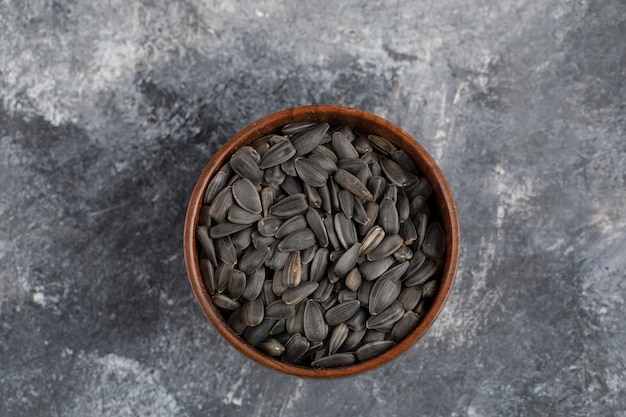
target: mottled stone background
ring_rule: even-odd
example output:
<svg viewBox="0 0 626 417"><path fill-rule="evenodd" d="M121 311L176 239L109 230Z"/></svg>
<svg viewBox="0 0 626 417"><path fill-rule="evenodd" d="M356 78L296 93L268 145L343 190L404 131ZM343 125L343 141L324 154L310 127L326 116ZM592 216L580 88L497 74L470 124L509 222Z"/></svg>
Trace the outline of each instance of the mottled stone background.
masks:
<svg viewBox="0 0 626 417"><path fill-rule="evenodd" d="M370 416L626 416L626 1L464 1L459 0L300 2L282 0L0 1L0 415L5 416ZM462 255L456 283L441 316L424 338L398 360L357 378L328 381L296 379L258 366L230 347L206 321L189 287L182 258L182 231L186 204L198 174L217 148L238 130L262 116L284 108L311 103L332 103L362 108L387 118L420 139L445 172L457 200L462 229Z"/></svg>

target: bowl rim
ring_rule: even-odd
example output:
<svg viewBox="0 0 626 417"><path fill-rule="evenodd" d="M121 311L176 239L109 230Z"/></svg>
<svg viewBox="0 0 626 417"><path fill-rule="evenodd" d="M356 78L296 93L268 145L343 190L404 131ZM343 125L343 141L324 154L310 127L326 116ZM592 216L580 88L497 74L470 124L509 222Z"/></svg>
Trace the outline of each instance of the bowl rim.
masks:
<svg viewBox="0 0 626 417"><path fill-rule="evenodd" d="M441 170L432 157L418 141L402 129L384 118L360 109L335 105L322 104L295 107L272 113L248 125L233 136L216 152L203 169L195 184L187 207L183 240L185 265L192 290L205 315L222 336L241 353L253 360L276 371L295 376L315 378L332 378L356 375L383 365L399 356L417 342L431 326L441 311L449 295L457 271L460 254L460 229L456 205L450 188ZM417 165L421 174L431 182L434 201L443 227L446 232L446 253L438 291L420 324L406 338L384 353L369 360L338 368L320 369L300 366L279 361L259 351L247 343L231 329L219 310L214 306L204 284L199 267L199 255L195 235L205 190L210 180L235 150L242 146L248 145L258 138L277 131L283 125L299 121L327 122L331 125L350 124L359 130L384 137L396 146L407 151Z"/></svg>

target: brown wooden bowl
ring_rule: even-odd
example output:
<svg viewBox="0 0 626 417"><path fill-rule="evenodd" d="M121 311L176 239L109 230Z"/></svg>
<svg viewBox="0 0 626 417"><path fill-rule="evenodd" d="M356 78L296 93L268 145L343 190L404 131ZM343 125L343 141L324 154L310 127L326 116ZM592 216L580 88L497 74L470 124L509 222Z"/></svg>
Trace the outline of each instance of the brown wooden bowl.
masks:
<svg viewBox="0 0 626 417"><path fill-rule="evenodd" d="M350 376L367 371L393 360L409 348L424 335L440 312L451 290L459 259L460 233L456 207L452 194L442 172L430 155L414 138L387 120L362 110L332 105L313 105L288 109L266 116L243 129L226 142L216 153L203 170L193 190L187 210L184 231L184 252L186 268L193 291L204 313L223 337L242 353L257 362L277 371L301 377L325 378ZM446 234L446 252L438 290L428 311L416 329L390 350L370 360L339 368L321 369L299 366L279 361L261 352L248 344L231 329L218 309L212 302L202 278L199 266L199 250L195 235L205 190L212 177L237 149L265 135L276 132L284 125L300 121L326 122L332 126L345 124L360 132L382 136L399 148L404 149L414 160L420 171L432 183L434 206Z"/></svg>

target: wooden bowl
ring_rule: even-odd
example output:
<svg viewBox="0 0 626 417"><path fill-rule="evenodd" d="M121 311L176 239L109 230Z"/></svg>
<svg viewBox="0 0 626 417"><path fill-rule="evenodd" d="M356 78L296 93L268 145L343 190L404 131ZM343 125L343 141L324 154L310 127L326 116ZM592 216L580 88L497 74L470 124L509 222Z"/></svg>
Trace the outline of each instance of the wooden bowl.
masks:
<svg viewBox="0 0 626 417"><path fill-rule="evenodd" d="M430 155L415 139L395 125L382 118L362 110L332 105L313 105L288 109L266 116L241 130L219 149L203 170L193 190L187 210L184 231L184 253L186 268L193 291L204 313L223 337L242 353L253 360L274 370L301 377L326 378L352 376L380 366L398 357L424 335L440 312L450 292L457 268L459 257L460 233L456 207L452 194L442 172ZM248 344L231 329L216 306L212 302L202 278L199 266L199 250L195 235L205 190L212 177L237 149L265 135L276 132L284 125L301 121L327 122L332 126L346 124L361 132L382 136L399 148L404 149L413 159L421 172L432 184L434 208L445 231L447 242L443 268L440 273L439 288L428 311L416 329L403 340L386 352L370 360L339 368L321 369L299 366L279 361L265 354Z"/></svg>

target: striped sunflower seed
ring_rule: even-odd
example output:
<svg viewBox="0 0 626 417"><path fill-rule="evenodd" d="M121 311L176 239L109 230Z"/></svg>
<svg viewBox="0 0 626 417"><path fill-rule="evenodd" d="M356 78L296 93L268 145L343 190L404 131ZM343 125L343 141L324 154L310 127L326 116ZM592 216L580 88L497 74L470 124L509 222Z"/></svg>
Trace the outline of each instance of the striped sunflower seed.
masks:
<svg viewBox="0 0 626 417"><path fill-rule="evenodd" d="M376 135L369 135L368 138L369 141L373 146L376 149L384 155L388 155L398 150L396 147L386 139L380 136Z"/></svg>
<svg viewBox="0 0 626 417"><path fill-rule="evenodd" d="M361 199L365 201L373 201L373 196L363 183L356 177L347 171L340 169L339 168L333 177L335 182L344 189L351 192L356 197Z"/></svg>
<svg viewBox="0 0 626 417"><path fill-rule="evenodd" d="M369 300L371 292L374 282L372 281L362 281L361 285L357 291L357 298L363 307L369 307Z"/></svg>
<svg viewBox="0 0 626 417"><path fill-rule="evenodd" d="M249 211L238 206L232 206L228 211L227 217L230 222L235 224L250 225L255 223L262 218L262 214L256 214Z"/></svg>
<svg viewBox="0 0 626 417"><path fill-rule="evenodd" d="M265 280L263 284L263 287L261 293L261 298L265 306L266 305L267 306L278 299L277 298L276 294L274 294L273 289L273 280ZM282 282L282 275L280 281ZM267 318L267 314L266 312L266 316Z"/></svg>
<svg viewBox="0 0 626 417"><path fill-rule="evenodd" d="M351 158L347 159L342 159L338 162L337 167L345 170L356 176L359 172L367 167L367 162L360 158Z"/></svg>
<svg viewBox="0 0 626 417"><path fill-rule="evenodd" d="M421 319L419 315L412 311L407 311L400 320L395 323L391 331L390 339L397 343L404 339L416 328L419 323Z"/></svg>
<svg viewBox="0 0 626 417"><path fill-rule="evenodd" d="M432 259L437 260L441 258L445 252L446 246L445 237L445 233L439 222L432 222L428 228L425 235L424 241L421 248L423 253L428 257Z"/></svg>
<svg viewBox="0 0 626 417"><path fill-rule="evenodd" d="M395 204L397 200L398 190L396 185L394 184L388 184L383 195L383 198L387 198L389 199Z"/></svg>
<svg viewBox="0 0 626 417"><path fill-rule="evenodd" d="M262 206L260 196L256 186L247 178L244 178L233 183L232 188L232 194L234 199L240 207L252 213L259 214L262 212Z"/></svg>
<svg viewBox="0 0 626 417"><path fill-rule="evenodd" d="M327 233L329 242L333 249L339 249L341 246L337 236L334 224L334 215L327 215L323 220Z"/></svg>
<svg viewBox="0 0 626 417"><path fill-rule="evenodd" d="M319 281L319 285L315 292L312 295L312 299L319 302L324 302L328 300L332 296L333 292L333 284L327 279L323 279Z"/></svg>
<svg viewBox="0 0 626 417"><path fill-rule="evenodd" d="M364 235L373 227L378 216L379 208L378 204L371 202L365 203L365 208L367 216L367 221L364 223L359 225L359 234Z"/></svg>
<svg viewBox="0 0 626 417"><path fill-rule="evenodd" d="M366 137L360 135L356 137L355 138L352 142L353 145L359 154L364 154L371 153L374 149L370 142L368 141Z"/></svg>
<svg viewBox="0 0 626 417"><path fill-rule="evenodd" d="M272 302L268 304L265 308L264 317L269 319L273 319L277 320L290 318L296 314L296 305L291 304L287 304L281 299Z"/></svg>
<svg viewBox="0 0 626 417"><path fill-rule="evenodd" d="M291 334L295 334L298 333L302 334L304 331L303 325L304 317L304 313L305 303L299 303L296 308L296 314L286 320L286 331Z"/></svg>
<svg viewBox="0 0 626 417"><path fill-rule="evenodd" d="M357 300L357 292L344 288L338 292L337 297L338 302L341 303L348 301Z"/></svg>
<svg viewBox="0 0 626 417"><path fill-rule="evenodd" d="M294 161L293 157L287 161L280 164L281 169L285 174L286 175L285 180L289 178L290 177L296 177L297 173L295 169Z"/></svg>
<svg viewBox="0 0 626 417"><path fill-rule="evenodd" d="M307 263L307 265L311 263L316 253L317 253L318 248L319 247L315 244L302 251L301 256L303 265Z"/></svg>
<svg viewBox="0 0 626 417"><path fill-rule="evenodd" d="M263 303L260 298L256 298L258 299L249 300L244 303L242 309L242 316L241 316L243 323L247 326L253 327L259 325L263 321L264 317L264 311L265 309Z"/></svg>
<svg viewBox="0 0 626 417"><path fill-rule="evenodd" d="M308 129L316 124L317 123L309 121L305 121L303 122L296 122L288 124L282 127L281 132L287 135L292 135L303 131Z"/></svg>
<svg viewBox="0 0 626 417"><path fill-rule="evenodd" d="M233 265L237 263L237 257L234 245L229 235L224 237L215 239L215 246L217 257L223 262L228 264Z"/></svg>
<svg viewBox="0 0 626 417"><path fill-rule="evenodd" d="M329 174L320 165L306 158L299 157L294 159L294 165L299 178L306 183L314 187L320 187L327 183Z"/></svg>
<svg viewBox="0 0 626 417"><path fill-rule="evenodd" d="M265 268L257 268L253 273L248 276L247 275L246 286L241 296L243 299L248 300L259 298L263 289L263 285L265 281Z"/></svg>
<svg viewBox="0 0 626 417"><path fill-rule="evenodd" d="M284 218L289 218L298 215L303 214L307 211L309 207L308 203L304 194L298 193L289 196L271 206L269 210L270 214L273 216Z"/></svg>
<svg viewBox="0 0 626 417"><path fill-rule="evenodd" d="M409 246L413 244L413 243L417 238L417 232L414 224L412 220L408 219L400 224L399 235L403 237L404 241L404 244Z"/></svg>
<svg viewBox="0 0 626 417"><path fill-rule="evenodd" d="M329 243L328 234L321 216L317 210L313 208L309 208L306 214L306 221L314 234L320 246L327 247Z"/></svg>
<svg viewBox="0 0 626 417"><path fill-rule="evenodd" d="M398 249L402 246L403 242L403 238L396 234L394 235L386 235L380 244L373 250L367 254L367 259L371 261L378 260L391 255Z"/></svg>
<svg viewBox="0 0 626 417"><path fill-rule="evenodd" d="M238 308L229 315L227 322L228 324L233 330L236 334L241 336L247 327L243 322L241 317L242 315L242 308Z"/></svg>
<svg viewBox="0 0 626 417"><path fill-rule="evenodd" d="M357 291L359 288L362 282L362 278L358 268L354 268L346 275L345 280L345 284L347 288L353 291Z"/></svg>
<svg viewBox="0 0 626 417"><path fill-rule="evenodd" d="M283 302L288 305L295 305L306 299L310 295L314 293L319 286L318 282L307 281L303 281L297 286L288 288L283 292L282 297Z"/></svg>
<svg viewBox="0 0 626 417"><path fill-rule="evenodd" d="M367 328L377 330L383 332L387 332L391 331L395 323L401 319L404 314L404 310L401 305L398 301L395 301L383 311L378 314L371 317L367 320L366 325Z"/></svg>
<svg viewBox="0 0 626 417"><path fill-rule="evenodd" d="M344 277L351 270L355 267L357 261L358 255L361 245L360 243L355 243L338 259L335 265L334 269L336 274L340 277Z"/></svg>
<svg viewBox="0 0 626 417"><path fill-rule="evenodd" d="M278 166L283 163L288 161L296 154L296 150L292 143L288 140L284 140L276 143L269 148L261 158L259 165L260 169L266 169L272 167Z"/></svg>
<svg viewBox="0 0 626 417"><path fill-rule="evenodd" d="M311 366L315 368L333 368L351 365L355 362L355 357L353 353L347 352L337 353L330 355L322 357L311 362Z"/></svg>
<svg viewBox="0 0 626 417"><path fill-rule="evenodd" d="M279 270L283 268L289 256L290 252L282 252L276 249L275 251L274 249L265 263L265 266L275 271Z"/></svg>
<svg viewBox="0 0 626 417"><path fill-rule="evenodd" d="M343 348L350 350L356 349L361 343L364 336L367 330L365 326L361 329L357 330L351 330L343 344Z"/></svg>
<svg viewBox="0 0 626 417"><path fill-rule="evenodd" d="M410 262L406 261L396 265L390 269L383 273L379 279L390 279L398 281L403 277L407 270Z"/></svg>
<svg viewBox="0 0 626 417"><path fill-rule="evenodd" d="M268 258L271 251L269 247L261 247L259 248L253 249L246 252L240 257L238 264L238 268L243 272L248 275L252 274L262 266Z"/></svg>
<svg viewBox="0 0 626 417"><path fill-rule="evenodd" d="M400 228L400 224L396 207L392 200L389 198L383 198L380 204L378 216L377 223L382 227L386 234L393 235L397 234Z"/></svg>
<svg viewBox="0 0 626 417"><path fill-rule="evenodd" d="M363 205L360 200L356 199L352 199L354 200L354 211L353 218L354 222L360 225L362 225L366 224L368 220L366 211Z"/></svg>
<svg viewBox="0 0 626 417"><path fill-rule="evenodd" d="M384 341L377 341L368 343L360 347L355 353L358 360L362 362L373 358L380 355L395 346L395 342L391 341Z"/></svg>
<svg viewBox="0 0 626 417"><path fill-rule="evenodd" d="M275 198L275 193L273 187L264 187L261 191L260 200L261 198L262 212L262 216L266 218L269 214L269 208L273 205Z"/></svg>
<svg viewBox="0 0 626 417"><path fill-rule="evenodd" d="M421 286L417 285L403 288L400 294L397 299L400 303L405 311L410 311L414 309L417 305L421 298L422 290Z"/></svg>
<svg viewBox="0 0 626 417"><path fill-rule="evenodd" d="M283 279L283 269L278 269L280 270L275 270L274 273L272 283L272 291L276 296L280 297L284 291L288 288L285 284L285 282Z"/></svg>
<svg viewBox="0 0 626 417"><path fill-rule="evenodd" d="M248 227L251 224L249 223L240 224L228 222L224 222L213 225L209 231L210 237L214 239L228 237Z"/></svg>
<svg viewBox="0 0 626 417"><path fill-rule="evenodd" d="M410 216L410 203L408 197L404 191L400 191L397 198L396 205L398 216L400 223L405 222Z"/></svg>
<svg viewBox="0 0 626 417"><path fill-rule="evenodd" d="M316 238L312 230L308 228L297 230L287 235L278 245L278 249L283 252L292 252L297 251L304 250L316 243Z"/></svg>
<svg viewBox="0 0 626 417"><path fill-rule="evenodd" d="M297 360L304 356L307 352L310 346L310 342L304 337L300 334L296 333L286 342L285 346L285 350L282 355L282 359L287 362L292 362Z"/></svg>
<svg viewBox="0 0 626 417"><path fill-rule="evenodd" d="M282 355L285 349L283 345L274 338L270 338L265 341L260 343L258 346L259 349L264 352L270 356L274 357L278 357Z"/></svg>
<svg viewBox="0 0 626 417"><path fill-rule="evenodd" d="M352 317L348 319L345 323L350 330L358 330L362 328L366 327L366 322L370 315L367 309L362 306Z"/></svg>
<svg viewBox="0 0 626 417"><path fill-rule="evenodd" d="M224 310L231 311L235 310L241 306L241 304L235 300L234 300L223 294L218 293L211 297L213 304L220 308Z"/></svg>
<svg viewBox="0 0 626 417"><path fill-rule="evenodd" d="M386 333L382 331L371 329L367 329L367 330L362 340L362 343L365 344L372 342L385 340L386 336Z"/></svg>
<svg viewBox="0 0 626 417"><path fill-rule="evenodd" d="M426 232L428 225L428 215L423 212L419 212L415 217L415 224L418 237L419 238L415 241L415 245L419 250L422 246L425 238Z"/></svg>
<svg viewBox="0 0 626 417"><path fill-rule="evenodd" d="M304 182L304 193L308 200L311 207L317 209L322 207L322 199L317 189L314 187Z"/></svg>
<svg viewBox="0 0 626 417"><path fill-rule="evenodd" d="M304 194L304 187L302 182L297 178L293 176L286 176L282 183L280 184L280 188L289 195Z"/></svg>
<svg viewBox="0 0 626 417"><path fill-rule="evenodd" d="M225 172L218 171L212 179L210 180L204 195L203 202L208 205L212 204L213 200L219 191L221 191L225 186L228 180L228 177Z"/></svg>
<svg viewBox="0 0 626 417"><path fill-rule="evenodd" d="M260 234L265 237L271 237L273 238L278 229L283 223L283 219L272 216L268 216L270 217L265 217L261 219L257 222L257 229Z"/></svg>
<svg viewBox="0 0 626 417"><path fill-rule="evenodd" d="M246 275L241 271L237 269L233 269L230 274L230 275L227 287L228 291L228 295L234 300L240 298L246 286Z"/></svg>
<svg viewBox="0 0 626 417"><path fill-rule="evenodd" d="M417 196L421 196L425 199L428 199L431 195L433 190L432 185L428 179L424 177L420 177L418 182L411 187L407 189L407 194L410 198L414 198Z"/></svg>
<svg viewBox="0 0 626 417"><path fill-rule="evenodd" d="M252 243L252 233L256 227L250 226L234 234L232 238L233 243L236 249L242 251L248 248Z"/></svg>
<svg viewBox="0 0 626 417"><path fill-rule="evenodd" d="M282 271L282 279L283 285L287 288L296 287L300 284L302 276L302 270L301 255L299 250L295 250L289 254L284 267Z"/></svg>
<svg viewBox="0 0 626 417"><path fill-rule="evenodd" d="M353 315L357 312L360 307L360 303L358 300L354 300L338 304L328 310L325 314L325 318L328 325L333 326L346 321Z"/></svg>
<svg viewBox="0 0 626 417"><path fill-rule="evenodd" d="M320 195L322 202L322 207L328 216L332 213L332 203L329 189L327 185L318 188L318 191Z"/></svg>
<svg viewBox="0 0 626 417"><path fill-rule="evenodd" d="M356 134L355 133L350 126L346 125L340 125L340 126L333 128L331 132L332 133L338 132L342 134L351 142L356 138Z"/></svg>
<svg viewBox="0 0 626 417"><path fill-rule="evenodd" d="M282 239L286 237L286 236L295 231L307 228L308 225L306 219L301 215L297 215L285 220L277 230L275 234L275 238Z"/></svg>
<svg viewBox="0 0 626 417"><path fill-rule="evenodd" d="M369 281L376 280L374 279L378 278L393 265L395 261L392 257L389 256L375 261L368 261L364 262L359 266L359 270L364 280Z"/></svg>
<svg viewBox="0 0 626 417"><path fill-rule="evenodd" d="M335 213L334 220L334 226L337 237L342 246L346 249L357 243L358 239L356 228L354 223L348 218L347 218L343 212Z"/></svg>
<svg viewBox="0 0 626 417"><path fill-rule="evenodd" d="M272 328L271 327L270 334L271 336L280 337L280 335L286 332L286 318L284 319L279 319ZM295 313L295 307L294 309L294 315Z"/></svg>
<svg viewBox="0 0 626 417"><path fill-rule="evenodd" d="M421 267L415 272L406 279L405 284L407 287L421 284L425 282L429 279L436 273L437 269L436 263L431 260L425 260Z"/></svg>
<svg viewBox="0 0 626 417"><path fill-rule="evenodd" d="M344 214L347 218L352 219L354 212L355 200L353 194L346 190L339 190L338 195L340 206Z"/></svg>
<svg viewBox="0 0 626 417"><path fill-rule="evenodd" d="M316 163L318 165L326 172L330 175L332 175L337 171L338 167L336 160L336 156L330 157L325 154L319 153L312 153L308 155L308 159L312 162ZM321 148L326 149L328 148L322 146Z"/></svg>
<svg viewBox="0 0 626 417"><path fill-rule="evenodd" d="M381 278L375 282L370 294L369 305L369 313L376 316L387 308L395 301L396 301L401 291L401 283L397 280L387 278L383 279Z"/></svg>
<svg viewBox="0 0 626 417"><path fill-rule="evenodd" d="M217 284L216 289L219 294L225 291L228 285L230 279L230 275L233 269L233 266L227 263L221 262L217 267L215 271L215 280Z"/></svg>
<svg viewBox="0 0 626 417"><path fill-rule="evenodd" d="M332 147L340 160L345 159L355 159L359 157L358 153L352 144L344 134L340 132L336 132L332 134Z"/></svg>
<svg viewBox="0 0 626 417"><path fill-rule="evenodd" d="M199 262L200 269L202 278L204 283L207 290L210 295L214 295L216 292L217 282L215 278L215 272L213 264L206 258L202 258Z"/></svg>
<svg viewBox="0 0 626 417"><path fill-rule="evenodd" d="M264 319L259 325L252 327L247 327L243 335L244 340L250 345L255 347L265 340L269 335L270 330L275 324L277 320L268 319Z"/></svg>
<svg viewBox="0 0 626 417"><path fill-rule="evenodd" d="M326 123L320 123L306 130L300 132L294 135L291 140L294 147L295 147L297 155L305 155L309 153L319 145L324 137L330 126Z"/></svg>
<svg viewBox="0 0 626 417"><path fill-rule="evenodd" d="M204 225L208 228L211 226L212 220L210 216L210 206L206 205L203 205L200 210L200 212L198 220L198 224L199 226Z"/></svg>
<svg viewBox="0 0 626 417"><path fill-rule="evenodd" d="M312 300L307 300L305 305L303 323L303 327L304 333L307 339L312 342L319 341L323 341L327 337L329 329L327 324L324 320L324 314L322 309L316 301Z"/></svg>
<svg viewBox="0 0 626 417"><path fill-rule="evenodd" d="M329 253L328 249L324 248L319 248L316 252L315 256L311 262L310 271L310 280L315 282L319 282L324 276L328 267Z"/></svg>
<svg viewBox="0 0 626 417"><path fill-rule="evenodd" d="M380 157L380 163L381 167L386 176L391 182L400 187L405 187L413 182L418 181L416 176L407 172L399 165L395 162L390 159L384 157Z"/></svg>
<svg viewBox="0 0 626 417"><path fill-rule="evenodd" d="M264 180L267 184L272 185L281 185L284 181L286 177L285 173L280 166L273 166L275 167L266 168L264 171Z"/></svg>
<svg viewBox="0 0 626 417"><path fill-rule="evenodd" d="M212 219L218 222L222 222L226 219L228 210L234 203L234 199L232 193L232 187L228 186L223 189L217 193L209 210L209 214Z"/></svg>
<svg viewBox="0 0 626 417"><path fill-rule="evenodd" d="M389 158L402 167L403 170L413 175L417 175L418 171L417 167L415 163L411 157L405 150L400 149L390 153Z"/></svg>
<svg viewBox="0 0 626 417"><path fill-rule="evenodd" d="M358 255L366 255L376 248L382 241L385 236L385 232L381 226L373 226L369 231L362 240L362 244Z"/></svg>
<svg viewBox="0 0 626 417"><path fill-rule="evenodd" d="M263 180L263 172L259 167L255 159L254 154L258 157L258 153L252 148L248 146L244 146L236 151L230 159L230 165L234 172L240 176L240 177L249 179L254 184L260 184Z"/></svg>
<svg viewBox="0 0 626 417"><path fill-rule="evenodd" d="M408 261L413 258L413 251L407 246L403 244L393 255L395 259L399 262L403 262Z"/></svg>
<svg viewBox="0 0 626 417"><path fill-rule="evenodd" d="M207 227L203 225L204 226L199 226L196 230L196 238L200 244L204 254L211 262L215 266L217 266L217 259L213 240L209 236Z"/></svg>
<svg viewBox="0 0 626 417"><path fill-rule="evenodd" d="M332 330L328 345L328 353L332 355L342 346L346 339L349 333L349 328L345 323L341 323L336 326Z"/></svg>

